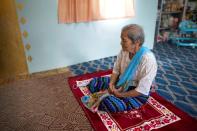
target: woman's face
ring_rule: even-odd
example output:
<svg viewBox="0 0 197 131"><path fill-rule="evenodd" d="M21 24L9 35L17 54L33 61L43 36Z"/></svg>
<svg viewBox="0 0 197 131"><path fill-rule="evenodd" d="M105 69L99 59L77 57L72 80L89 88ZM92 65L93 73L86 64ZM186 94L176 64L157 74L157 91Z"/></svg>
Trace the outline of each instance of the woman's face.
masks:
<svg viewBox="0 0 197 131"><path fill-rule="evenodd" d="M135 54L139 48L138 46L140 45L137 43L132 42L128 37L127 33L128 35L128 31L125 31L121 33L121 44L123 51L127 51L133 54Z"/></svg>

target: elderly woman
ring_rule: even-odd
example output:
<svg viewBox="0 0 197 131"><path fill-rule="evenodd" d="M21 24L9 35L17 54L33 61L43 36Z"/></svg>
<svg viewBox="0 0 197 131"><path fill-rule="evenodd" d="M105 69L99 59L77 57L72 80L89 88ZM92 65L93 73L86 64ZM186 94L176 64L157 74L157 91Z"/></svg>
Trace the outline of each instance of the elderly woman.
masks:
<svg viewBox="0 0 197 131"><path fill-rule="evenodd" d="M94 78L88 85L89 88L92 93L98 92L101 90L108 89L109 95L106 95L100 99L100 102L97 102L99 110L103 110L111 112L117 112L126 111L138 108L145 104L149 96L151 86L154 79L156 75L157 69L157 63L154 54L147 48L143 46L144 40L144 32L142 28L138 25L134 24L130 24L122 28L121 37L121 43L122 49L117 57L117 59L114 65L113 71L111 77Z"/></svg>

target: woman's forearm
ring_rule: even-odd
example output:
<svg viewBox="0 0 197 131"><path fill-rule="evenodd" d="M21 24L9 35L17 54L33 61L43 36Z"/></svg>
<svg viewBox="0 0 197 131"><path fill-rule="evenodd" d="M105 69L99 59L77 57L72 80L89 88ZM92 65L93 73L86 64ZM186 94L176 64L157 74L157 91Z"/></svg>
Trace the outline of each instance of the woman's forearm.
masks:
<svg viewBox="0 0 197 131"><path fill-rule="evenodd" d="M113 73L112 74L110 80L109 86L108 90L110 94L114 94L113 93L115 89L115 85L118 78L118 75Z"/></svg>
<svg viewBox="0 0 197 131"><path fill-rule="evenodd" d="M135 90L129 90L131 91L123 92L120 93L121 97L136 97L142 94L140 93Z"/></svg>
<svg viewBox="0 0 197 131"><path fill-rule="evenodd" d="M120 92L117 90L115 90L114 93L115 96L118 97L136 97L140 95L142 94L140 93L135 90L131 90L127 92Z"/></svg>
<svg viewBox="0 0 197 131"><path fill-rule="evenodd" d="M118 79L118 76L120 75L113 73L112 74L110 80L110 84L115 85Z"/></svg>

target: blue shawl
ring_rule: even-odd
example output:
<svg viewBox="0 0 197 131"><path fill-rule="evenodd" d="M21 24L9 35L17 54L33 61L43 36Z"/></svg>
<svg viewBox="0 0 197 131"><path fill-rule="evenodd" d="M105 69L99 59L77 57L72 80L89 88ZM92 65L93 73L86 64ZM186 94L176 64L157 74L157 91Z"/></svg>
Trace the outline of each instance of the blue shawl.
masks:
<svg viewBox="0 0 197 131"><path fill-rule="evenodd" d="M120 78L116 86L118 87L123 86L124 88L123 92L124 91L127 91L129 87L128 82L129 84L129 81L133 80L135 74L138 66L141 61L144 54L150 51L147 47L142 46L134 56L126 69L123 74Z"/></svg>

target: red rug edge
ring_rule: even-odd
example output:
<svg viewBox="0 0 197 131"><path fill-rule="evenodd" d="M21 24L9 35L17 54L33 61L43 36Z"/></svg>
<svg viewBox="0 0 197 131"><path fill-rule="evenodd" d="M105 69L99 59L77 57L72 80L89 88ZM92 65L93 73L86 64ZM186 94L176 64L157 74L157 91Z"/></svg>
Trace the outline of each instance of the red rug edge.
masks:
<svg viewBox="0 0 197 131"><path fill-rule="evenodd" d="M93 73L89 73L76 76L69 77L68 79L68 83L71 90L75 98L84 112L86 117L87 117L92 127L95 131L100 131L102 128L102 130L105 129L107 130L105 126L103 125L105 124L100 123L99 125L95 125L93 121L92 123L92 120L90 114L88 114L87 110L83 105L79 97L75 94L73 93L75 92L73 88L72 89L71 84L77 80L78 80L78 81L87 79L97 76L97 77L110 74L111 72L112 74L112 70L101 70L103 71L98 71ZM97 119L100 119L99 116L95 115L99 118ZM91 111L90 113L92 113Z"/></svg>
<svg viewBox="0 0 197 131"><path fill-rule="evenodd" d="M181 118L181 120L174 123L170 124L170 126L165 126L160 129L165 130L172 130L174 127L174 130L177 130L176 127L178 126L182 128L178 130L182 130L184 131L186 130L193 131L197 131L197 121L196 119L192 117L188 114L180 109L170 102L168 101L157 93L155 92L151 94L151 96L157 100L162 104L169 109L179 117ZM164 103L166 104L163 104Z"/></svg>
<svg viewBox="0 0 197 131"><path fill-rule="evenodd" d="M161 104L165 103L165 106L173 112L179 117L181 118L181 120L174 123L170 124L170 126L165 126L161 128L157 129L160 130L177 130L176 126L182 127L181 130L185 130L196 131L197 129L197 120L194 118L190 116L185 112L178 108L170 102L166 100L161 96L155 92L150 95L154 97L152 98L156 98ZM100 124L95 127L95 124L92 122L91 118L88 113L86 108L83 105L78 97L73 93L74 91L72 87L71 89L71 83L72 83L77 80L81 80L88 79L94 76L94 77L96 76L98 77L103 75L107 75L113 72L111 71L113 70L107 70L105 71L100 71L92 73L83 74L83 75L69 77L68 80L69 86L72 91L72 92L75 97L75 98L78 102L80 106L83 110L91 125L94 130L99 130L96 127L103 128L101 129L106 128L104 125L100 125ZM100 127L101 126L103 127Z"/></svg>

